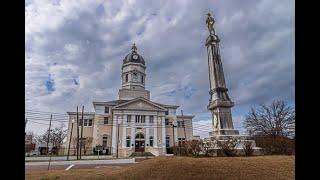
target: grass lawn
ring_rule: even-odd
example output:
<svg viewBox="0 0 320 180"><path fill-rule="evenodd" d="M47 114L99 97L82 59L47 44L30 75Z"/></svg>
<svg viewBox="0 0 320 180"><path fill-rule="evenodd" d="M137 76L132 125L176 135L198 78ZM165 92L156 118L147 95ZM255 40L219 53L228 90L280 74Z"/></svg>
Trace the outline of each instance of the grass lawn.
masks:
<svg viewBox="0 0 320 180"><path fill-rule="evenodd" d="M294 174L295 156L254 156L252 157L221 157L203 158L181 157L158 157L140 162L127 167L124 167L116 169L105 168L93 169L72 169L68 171L62 170L40 171L26 173L26 179L97 179L160 179L212 179L221 179L225 180L230 179L244 179L248 180L279 179L295 179Z"/></svg>

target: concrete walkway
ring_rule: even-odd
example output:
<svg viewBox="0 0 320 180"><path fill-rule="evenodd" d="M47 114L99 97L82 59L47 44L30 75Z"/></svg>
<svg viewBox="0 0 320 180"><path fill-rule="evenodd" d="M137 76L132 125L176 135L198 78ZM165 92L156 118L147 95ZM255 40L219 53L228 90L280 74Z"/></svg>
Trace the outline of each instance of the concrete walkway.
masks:
<svg viewBox="0 0 320 180"><path fill-rule="evenodd" d="M28 157L25 157L25 161L28 162L46 161L49 161L50 157L48 156L32 156ZM97 155L95 156L82 156L82 160L89 160L102 159L106 160L107 159L115 159L110 155L103 155L97 156ZM65 161L67 160L67 156L52 156L51 159L51 161ZM76 160L76 156L69 156L69 160Z"/></svg>
<svg viewBox="0 0 320 180"><path fill-rule="evenodd" d="M73 165L90 164L97 164L101 165L116 164L127 164L136 163L135 160L135 158L132 158L128 159L119 159L101 160L86 160L68 161L51 161L50 165L68 165L75 164ZM48 165L48 162L25 162L25 166L33 166L38 165L42 166L44 165Z"/></svg>

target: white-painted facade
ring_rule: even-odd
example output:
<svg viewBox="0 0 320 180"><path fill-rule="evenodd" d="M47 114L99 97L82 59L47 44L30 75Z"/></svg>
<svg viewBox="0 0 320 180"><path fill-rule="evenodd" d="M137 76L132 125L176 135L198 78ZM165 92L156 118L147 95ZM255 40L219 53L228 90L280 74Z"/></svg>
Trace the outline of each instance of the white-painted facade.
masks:
<svg viewBox="0 0 320 180"><path fill-rule="evenodd" d="M176 109L180 106L172 105L167 105L154 102L150 100L150 92L145 90L146 68L143 57L137 53L137 50L134 44L131 54L130 52L123 61L121 76L122 84L118 94L118 100L102 102L93 102L95 112L85 112L84 119L92 119L92 126L87 125L84 129L83 137L93 140L88 147L87 153L95 150L97 146L101 145L105 152L120 157L128 157L134 152L149 152L157 156L167 154L167 147L172 147L174 143L178 144L178 139L183 138L190 141L193 137L192 126L192 118L195 116L180 116L176 114ZM76 119L76 112L68 112L70 118L68 136L68 142L71 135L71 121ZM71 144L74 144L77 136L76 128L74 127L72 133L72 139ZM177 125L177 121L184 121L186 128ZM169 141L166 141L166 137L169 137ZM172 124L176 125L173 129Z"/></svg>

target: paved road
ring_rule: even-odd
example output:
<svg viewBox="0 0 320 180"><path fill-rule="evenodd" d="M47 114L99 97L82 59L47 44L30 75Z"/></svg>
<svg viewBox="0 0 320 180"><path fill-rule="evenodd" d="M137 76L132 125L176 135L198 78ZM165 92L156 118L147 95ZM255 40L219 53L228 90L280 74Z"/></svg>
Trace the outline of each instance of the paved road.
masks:
<svg viewBox="0 0 320 180"><path fill-rule="evenodd" d="M128 166L133 164L136 163L134 158L130 159L123 159L103 160L92 160L72 161L59 161L51 162L50 165L50 169L53 170L80 169L108 167L111 168L120 168L124 166ZM47 170L48 166L48 162L26 162L25 164L25 168L26 172L31 171L36 171Z"/></svg>

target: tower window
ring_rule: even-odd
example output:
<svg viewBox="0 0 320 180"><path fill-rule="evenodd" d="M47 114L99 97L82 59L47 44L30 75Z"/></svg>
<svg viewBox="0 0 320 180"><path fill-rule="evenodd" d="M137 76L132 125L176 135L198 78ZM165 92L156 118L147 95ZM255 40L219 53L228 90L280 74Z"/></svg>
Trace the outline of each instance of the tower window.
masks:
<svg viewBox="0 0 320 180"><path fill-rule="evenodd" d="M125 77L125 81L128 82L128 74L126 74Z"/></svg>
<svg viewBox="0 0 320 180"><path fill-rule="evenodd" d="M143 85L144 81L144 76L141 76L141 82Z"/></svg>

